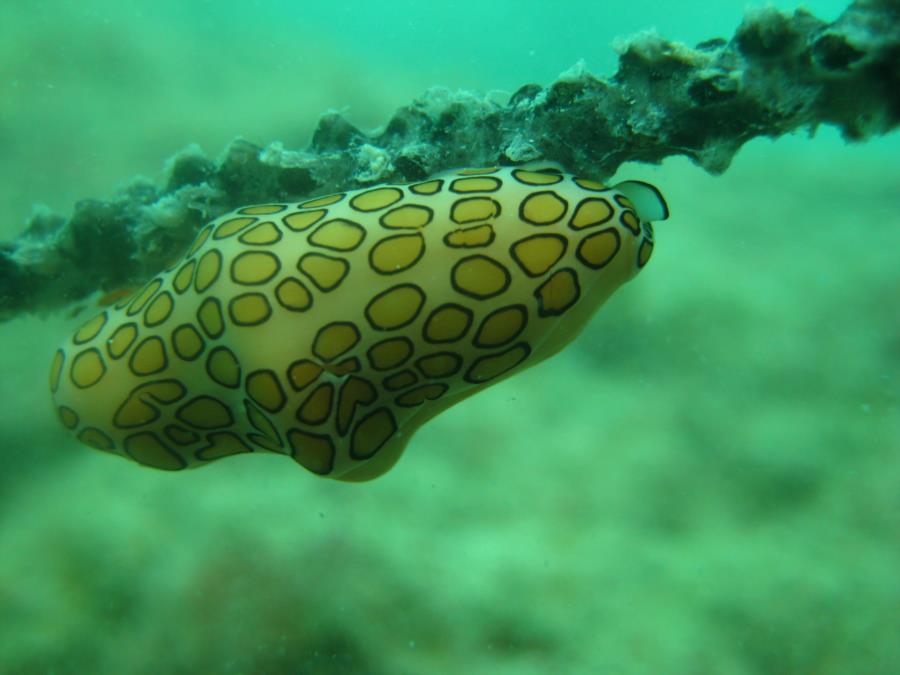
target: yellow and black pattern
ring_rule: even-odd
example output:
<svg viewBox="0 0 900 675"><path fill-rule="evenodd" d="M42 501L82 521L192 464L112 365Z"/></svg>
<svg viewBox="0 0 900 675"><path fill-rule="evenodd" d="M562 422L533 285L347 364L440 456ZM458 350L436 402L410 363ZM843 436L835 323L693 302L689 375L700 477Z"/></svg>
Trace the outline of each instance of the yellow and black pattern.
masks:
<svg viewBox="0 0 900 675"><path fill-rule="evenodd" d="M315 474L350 480L367 480L392 467L415 429L446 407L513 373L549 357L572 340L603 301L648 262L653 246L652 227L630 197L649 194L662 204L653 217L665 217L664 203L651 185L623 190L566 174L553 166L456 170L413 185L391 185L315 198L298 204L267 204L245 207L217 219L202 230L181 261L132 295L88 320L55 352L49 381L60 421L84 444L160 469L177 470L236 454L263 450L288 455Z"/></svg>

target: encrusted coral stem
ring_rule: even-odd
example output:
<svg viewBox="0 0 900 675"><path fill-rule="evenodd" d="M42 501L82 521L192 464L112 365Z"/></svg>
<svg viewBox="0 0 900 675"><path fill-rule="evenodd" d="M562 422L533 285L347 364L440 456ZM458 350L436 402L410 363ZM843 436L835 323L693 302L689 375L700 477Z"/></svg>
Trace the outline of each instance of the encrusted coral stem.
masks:
<svg viewBox="0 0 900 675"><path fill-rule="evenodd" d="M895 129L900 118L900 0L856 0L831 25L801 9L789 15L770 8L749 13L730 40L710 39L692 48L648 33L622 43L618 72L610 79L596 78L577 65L548 86L524 85L505 104L470 92L433 89L397 112L385 127L367 135L333 112L322 116L307 151L288 151L275 142L264 149L235 140L218 163L191 147L170 160L164 186L137 180L110 201L86 200L77 203L70 219L46 212L35 213L21 237L0 247L0 319L65 305L101 289L109 290L137 283L159 270L185 246L201 223L241 204L295 199L379 182L414 180L444 169L466 165L514 164L537 159L555 160L574 172L602 179L626 161L657 162L670 155L685 155L711 173L722 173L742 144L757 136L776 137L803 127L834 124L848 140L860 140Z"/></svg>

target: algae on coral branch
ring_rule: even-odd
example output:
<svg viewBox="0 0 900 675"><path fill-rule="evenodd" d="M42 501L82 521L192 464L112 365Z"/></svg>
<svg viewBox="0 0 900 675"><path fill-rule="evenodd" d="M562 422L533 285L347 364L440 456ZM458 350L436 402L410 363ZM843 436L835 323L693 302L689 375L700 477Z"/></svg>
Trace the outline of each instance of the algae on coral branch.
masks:
<svg viewBox="0 0 900 675"><path fill-rule="evenodd" d="M205 157L197 148L189 148L170 159L160 186L138 178L109 201L80 200L68 219L46 211L35 212L22 235L0 248L0 318L62 306L100 290L108 291L142 282L184 248L202 223L242 204L299 199L380 182L416 180L445 169L468 165L516 164L539 159L556 161L575 173L603 179L627 161L657 163L672 155L685 155L710 173L724 172L741 145L758 136L776 137L801 128L815 129L820 123L837 126L847 140L859 141L895 129L900 116L900 11L896 0L856 0L831 24L801 9L789 14L770 8L749 12L730 40L712 38L690 48L649 31L621 43L618 71L610 78L597 78L578 65L547 86L526 83L505 104L476 93L433 88L398 111L382 128L367 134L335 112L321 116L309 148L291 151L276 141L265 148L235 140L218 162Z"/></svg>

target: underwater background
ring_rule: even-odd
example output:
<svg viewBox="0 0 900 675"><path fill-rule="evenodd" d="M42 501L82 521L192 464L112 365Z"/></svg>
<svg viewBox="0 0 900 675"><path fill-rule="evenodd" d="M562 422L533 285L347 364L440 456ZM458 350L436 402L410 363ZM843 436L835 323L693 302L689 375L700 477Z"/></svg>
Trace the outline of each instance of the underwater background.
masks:
<svg viewBox="0 0 900 675"><path fill-rule="evenodd" d="M900 168L899 134L848 146L828 127L815 134L749 142L725 174L714 178L680 157L658 166L626 164L615 177L650 180L666 194L673 216L657 226L653 262L604 306L579 339L558 356L453 407L419 431L396 467L373 483L351 484L319 479L278 455L241 456L178 475L145 469L79 445L57 421L50 405L46 374L55 345L85 318L68 312L15 318L0 327L0 451L0 673L716 673L900 673ZM78 198L107 198L133 174L157 175L167 157L193 142L214 156L235 136L305 148L320 113L335 108L360 128L373 128L430 86L473 89L503 98L528 82L546 84L581 58L597 76L615 72L615 39L649 28L686 43L733 35L745 2L628 3L448 2L95 2L6 0L0 14L0 238L19 234L36 202L67 215ZM804 6L824 20L836 19L845 2L812 0Z"/></svg>

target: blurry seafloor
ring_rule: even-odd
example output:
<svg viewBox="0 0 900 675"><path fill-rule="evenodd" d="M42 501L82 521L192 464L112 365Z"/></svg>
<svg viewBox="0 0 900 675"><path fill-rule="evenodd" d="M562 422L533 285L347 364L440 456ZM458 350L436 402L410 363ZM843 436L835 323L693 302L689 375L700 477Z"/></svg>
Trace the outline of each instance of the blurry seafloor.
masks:
<svg viewBox="0 0 900 675"><path fill-rule="evenodd" d="M674 215L656 228L658 241L652 264L601 311L581 338L560 356L455 407L421 430L396 468L372 484L352 485L317 479L278 456L237 457L180 476L152 471L79 447L53 419L45 387L49 356L74 322L61 316L19 318L0 327L0 452L0 673L505 673L830 674L900 672L900 269L900 139L896 136L847 147L826 129L816 137L752 142L724 176L713 178L678 158L660 167L626 166L619 175L653 180L666 192ZM15 236L35 200L66 212L74 198L109 194L117 179L156 170L162 159L193 140L215 153L237 132L261 144L275 138L300 147L322 109L341 106L362 127L376 124L431 83L492 88L551 78L583 54L594 72L611 72L610 37L656 23L666 35L692 40L733 31L743 2L724 16L681 17L673 28L644 1L589 45L582 38L519 48L527 63L511 74L479 52L478 35L458 54L432 54L412 67L400 58L353 52L352 28L366 22L339 2L342 31L317 14L293 24L297 52L288 50L286 25L200 12L209 3L124 3L113 9L59 1L5 4L0 12L0 62L5 68L0 109L2 236ZM421 8L409 25L398 19L387 38L433 40L435 53L456 38L446 22L434 34ZM516 57L502 29L496 59Z"/></svg>

